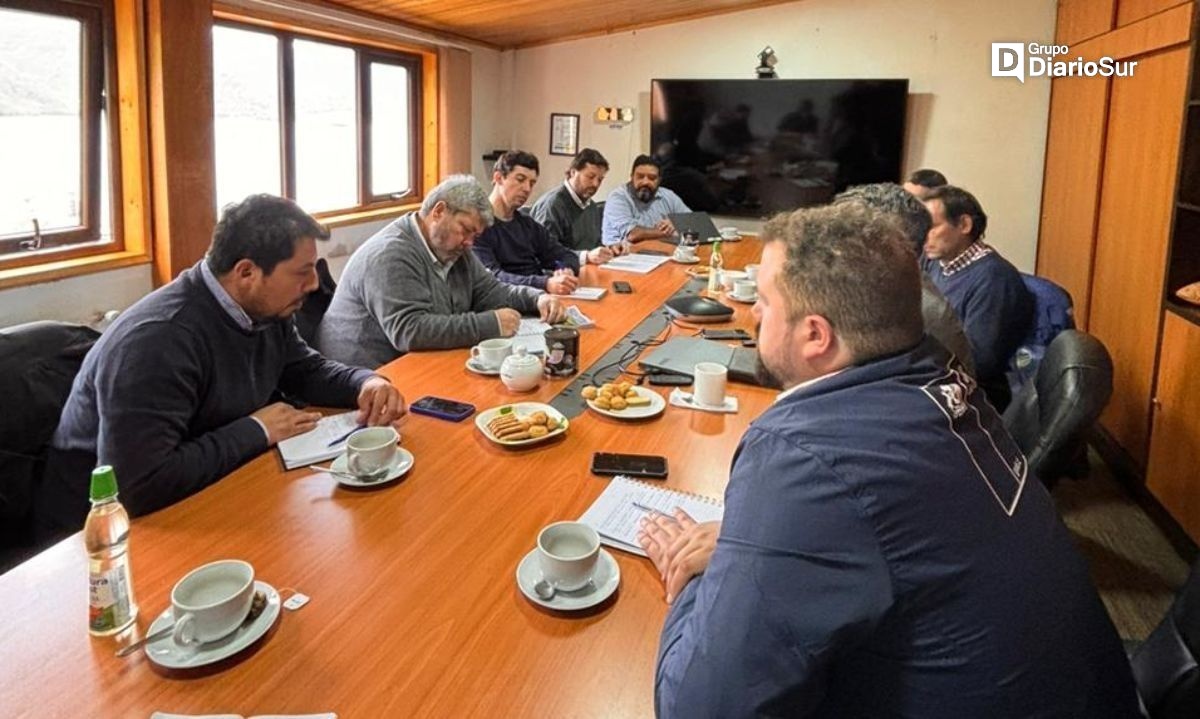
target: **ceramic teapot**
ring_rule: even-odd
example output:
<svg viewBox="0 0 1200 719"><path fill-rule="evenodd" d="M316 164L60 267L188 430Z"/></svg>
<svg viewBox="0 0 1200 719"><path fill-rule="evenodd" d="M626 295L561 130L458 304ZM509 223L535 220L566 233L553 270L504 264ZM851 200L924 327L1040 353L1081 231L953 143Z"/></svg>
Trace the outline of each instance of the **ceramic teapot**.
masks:
<svg viewBox="0 0 1200 719"><path fill-rule="evenodd" d="M505 358L500 367L500 377L505 386L514 391L523 392L532 390L539 385L543 375L543 364L541 359L528 353L525 347L519 345L512 354Z"/></svg>

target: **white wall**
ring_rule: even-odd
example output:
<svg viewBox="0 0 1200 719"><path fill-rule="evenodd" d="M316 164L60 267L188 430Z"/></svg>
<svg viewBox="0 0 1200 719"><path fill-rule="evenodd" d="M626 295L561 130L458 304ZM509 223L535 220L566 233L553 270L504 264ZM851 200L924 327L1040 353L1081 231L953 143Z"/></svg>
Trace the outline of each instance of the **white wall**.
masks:
<svg viewBox="0 0 1200 719"><path fill-rule="evenodd" d="M94 325L107 310L126 308L152 289L150 265L141 265L0 291L0 327L38 320L59 320Z"/></svg>
<svg viewBox="0 0 1200 719"><path fill-rule="evenodd" d="M988 240L1024 271L1032 271L1035 260L1049 96L1049 81L990 77L990 43L994 41L1050 42L1054 36L1056 0L1011 0L1000 4L978 0L932 0L900 2L893 0L808 0L514 52L512 122L513 145L536 153L542 162L538 194L558 184L570 158L547 155L550 112L581 114L580 147L591 146L604 153L612 168L599 196L603 196L628 178L629 163L649 145L649 91L651 78L752 78L759 51L769 44L776 50L780 78L907 78L911 81L905 171L931 165L977 195L989 216ZM636 122L618 129L592 122L591 115L598 105L635 106Z"/></svg>

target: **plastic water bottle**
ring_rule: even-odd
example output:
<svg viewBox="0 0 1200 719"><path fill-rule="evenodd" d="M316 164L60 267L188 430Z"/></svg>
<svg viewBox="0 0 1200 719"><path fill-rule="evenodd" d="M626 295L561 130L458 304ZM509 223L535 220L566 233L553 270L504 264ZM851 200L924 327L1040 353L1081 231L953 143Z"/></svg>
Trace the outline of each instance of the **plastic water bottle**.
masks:
<svg viewBox="0 0 1200 719"><path fill-rule="evenodd" d="M134 597L129 561L128 548L130 524L127 512L117 499L117 485L112 466L102 465L92 471L90 490L91 509L87 517L84 529L84 543L89 556L89 633L99 636L110 635L122 631L135 621L138 609Z"/></svg>
<svg viewBox="0 0 1200 719"><path fill-rule="evenodd" d="M723 258L721 252L721 241L717 240L713 245L709 263L709 274L708 278L707 289L710 294L716 294L721 289L722 283L722 278Z"/></svg>

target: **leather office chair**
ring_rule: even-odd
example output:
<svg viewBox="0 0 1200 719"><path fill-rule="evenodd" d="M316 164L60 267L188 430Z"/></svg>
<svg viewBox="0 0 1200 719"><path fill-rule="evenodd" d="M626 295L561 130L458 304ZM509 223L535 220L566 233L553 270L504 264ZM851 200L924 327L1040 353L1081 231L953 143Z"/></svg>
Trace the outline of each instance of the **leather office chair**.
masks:
<svg viewBox="0 0 1200 719"><path fill-rule="evenodd" d="M60 416L84 357L99 337L99 333L89 327L58 322L41 321L0 329L0 428L0 572L34 551L31 509L34 490L44 467L45 450L57 426Z"/></svg>
<svg viewBox="0 0 1200 719"><path fill-rule="evenodd" d="M1200 585L1200 561L1192 567L1189 578L1164 618L1147 639L1132 653L1131 662L1140 698L1151 719L1194 719L1200 716Z"/></svg>
<svg viewBox="0 0 1200 719"><path fill-rule="evenodd" d="M1013 396L1032 380L1049 345L1059 333L1067 329L1074 329L1073 300L1066 290L1049 279L1021 272L1023 282L1035 301L1033 315L1029 330L1010 360L1006 375Z"/></svg>
<svg viewBox="0 0 1200 719"><path fill-rule="evenodd" d="M294 316L294 322L301 337L310 345L314 344L317 328L332 300L337 284L330 271L328 261L324 258L319 258L315 264L315 269L319 282L318 287L306 297L301 307Z"/></svg>
<svg viewBox="0 0 1200 719"><path fill-rule="evenodd" d="M1021 388L1003 415L1003 423L1027 458L1030 469L1049 486L1062 475L1076 477L1086 476L1087 466L1085 435L1109 401L1112 393L1113 364L1109 353L1099 340L1081 331L1064 329L1050 344L1032 381Z"/></svg>

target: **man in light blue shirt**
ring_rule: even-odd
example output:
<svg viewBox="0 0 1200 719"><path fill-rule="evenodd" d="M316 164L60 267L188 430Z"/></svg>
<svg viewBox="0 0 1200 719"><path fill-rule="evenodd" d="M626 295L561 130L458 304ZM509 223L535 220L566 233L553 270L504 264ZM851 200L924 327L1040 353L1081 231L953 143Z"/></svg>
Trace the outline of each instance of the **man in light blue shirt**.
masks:
<svg viewBox="0 0 1200 719"><path fill-rule="evenodd" d="M661 171L659 160L648 155L639 155L634 161L629 182L611 192L605 204L602 227L602 243L607 246L670 238L676 230L668 217L669 213L683 213L691 211L673 191L660 187Z"/></svg>

